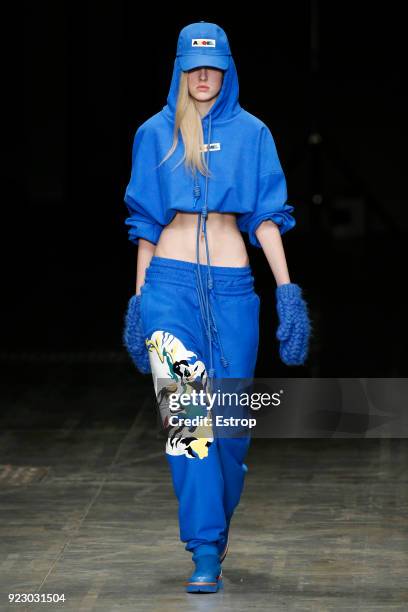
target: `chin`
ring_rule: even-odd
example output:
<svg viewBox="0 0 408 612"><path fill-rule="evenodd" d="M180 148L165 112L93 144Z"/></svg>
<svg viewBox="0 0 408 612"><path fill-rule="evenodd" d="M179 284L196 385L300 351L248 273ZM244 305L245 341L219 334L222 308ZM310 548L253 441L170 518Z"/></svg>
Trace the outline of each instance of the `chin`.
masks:
<svg viewBox="0 0 408 612"><path fill-rule="evenodd" d="M206 94L202 95L198 94L193 96L196 100L201 102L208 101L211 99L212 99L213 95L211 94Z"/></svg>

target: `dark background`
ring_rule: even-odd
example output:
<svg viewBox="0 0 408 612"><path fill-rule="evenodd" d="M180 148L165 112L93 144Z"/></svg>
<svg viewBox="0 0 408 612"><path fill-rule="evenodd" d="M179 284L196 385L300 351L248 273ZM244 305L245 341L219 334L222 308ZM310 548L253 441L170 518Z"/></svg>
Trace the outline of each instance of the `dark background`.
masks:
<svg viewBox="0 0 408 612"><path fill-rule="evenodd" d="M314 330L308 362L305 367L289 368L280 362L274 337L277 323L274 301L275 282L262 251L248 245L257 290L262 296L260 349L257 376L389 377L407 376L404 282L408 220L406 189L406 116L404 22L393 5L335 2L287 2L270 4L268 15L259 3L226 12L205 8L190 13L174 2L166 8L117 0L110 2L53 2L27 3L16 7L3 55L4 146L2 226L3 268L1 360L7 362L88 359L127 362L121 340L124 309L134 290L137 248L128 241L123 196L130 174L132 139L139 124L165 106L172 73L179 30L189 23L204 20L217 23L226 31L238 70L241 106L267 123L273 133L288 185L289 200L295 207L297 227L283 237L292 281L300 284L309 303Z"/></svg>

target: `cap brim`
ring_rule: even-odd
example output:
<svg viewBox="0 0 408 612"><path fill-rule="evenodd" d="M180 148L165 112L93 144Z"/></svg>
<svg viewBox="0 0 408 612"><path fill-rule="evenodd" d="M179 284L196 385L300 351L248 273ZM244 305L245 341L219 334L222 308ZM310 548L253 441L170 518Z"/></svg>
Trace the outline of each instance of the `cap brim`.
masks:
<svg viewBox="0 0 408 612"><path fill-rule="evenodd" d="M189 55L179 56L180 66L183 71L188 71L195 68L203 66L218 68L224 70L228 68L230 55L221 55L199 54L194 53Z"/></svg>

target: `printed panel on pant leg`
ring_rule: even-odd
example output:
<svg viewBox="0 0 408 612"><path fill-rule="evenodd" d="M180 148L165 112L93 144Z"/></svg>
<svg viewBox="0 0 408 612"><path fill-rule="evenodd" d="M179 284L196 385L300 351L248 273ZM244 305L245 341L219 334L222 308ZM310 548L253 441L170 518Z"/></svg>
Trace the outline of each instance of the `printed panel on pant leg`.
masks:
<svg viewBox="0 0 408 612"><path fill-rule="evenodd" d="M171 333L163 330L155 330L146 341L149 352L152 371L155 382L155 390L162 423L168 437L166 443L166 453L174 456L183 455L191 459L203 459L208 456L209 448L214 441L211 423L211 413L205 400L208 389L208 377L205 365L195 352L188 349L180 339ZM196 424L188 423L184 421L194 419Z"/></svg>

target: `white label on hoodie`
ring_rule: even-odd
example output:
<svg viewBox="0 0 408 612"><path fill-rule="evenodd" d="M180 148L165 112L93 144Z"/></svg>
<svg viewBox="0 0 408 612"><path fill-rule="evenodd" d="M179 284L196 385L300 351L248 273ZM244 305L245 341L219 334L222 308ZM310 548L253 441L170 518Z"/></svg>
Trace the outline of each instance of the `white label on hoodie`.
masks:
<svg viewBox="0 0 408 612"><path fill-rule="evenodd" d="M192 39L192 47L216 47L216 40L214 39Z"/></svg>
<svg viewBox="0 0 408 612"><path fill-rule="evenodd" d="M221 146L221 143L212 143L209 145L210 149L209 150L212 151L216 151L220 150ZM201 147L200 151L203 152L209 151L208 150L208 145L209 144L205 144Z"/></svg>

